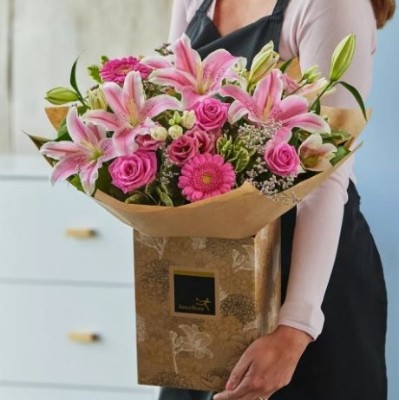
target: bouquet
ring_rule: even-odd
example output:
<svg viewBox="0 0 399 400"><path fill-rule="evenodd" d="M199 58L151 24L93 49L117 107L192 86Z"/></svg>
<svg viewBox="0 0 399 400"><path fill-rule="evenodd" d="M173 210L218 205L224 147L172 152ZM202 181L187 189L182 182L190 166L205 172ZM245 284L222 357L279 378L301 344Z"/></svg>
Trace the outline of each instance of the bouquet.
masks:
<svg viewBox="0 0 399 400"><path fill-rule="evenodd" d="M171 46L166 45L157 50L160 55L141 58L132 57L110 60L103 56L100 65L89 67L89 74L97 83L83 95L76 82L76 61L72 68L69 87L58 87L49 91L45 98L58 107L45 110L58 134L54 140L30 136L53 167L51 182L67 180L121 220L134 228L134 262L136 294L138 381L143 384L218 391L224 387L231 370L246 347L257 337L274 329L280 304L279 217L300 201L340 166L351 154L351 144L364 127L367 115L362 99L356 89L341 80L353 57L355 38L350 35L340 43L333 55L329 78L323 78L315 66L301 74L296 59L280 63L272 43L266 44L248 69L245 60L220 49L202 59L185 35ZM360 106L358 110L343 110L321 107L320 100L337 85L342 85L353 93Z"/></svg>
<svg viewBox="0 0 399 400"><path fill-rule="evenodd" d="M205 205L210 198L218 202L247 190L262 194L266 201L286 200L298 201L304 196L289 190L320 173L329 172L350 154L349 146L363 127L362 114L366 118L366 111L358 90L339 80L352 61L356 39L351 34L341 42L334 53L329 79L322 77L316 65L300 75L295 72L295 59L278 65L279 55L274 51L272 43L267 44L255 58L250 68L246 69L246 60L232 55L224 49L216 50L202 61L185 35L172 46L165 45L158 50L158 56L140 58L130 57L110 60L103 56L99 66L89 66L88 71L97 84L83 95L76 82L76 61L71 72L71 88L58 87L49 91L45 98L56 106L72 103L70 107L60 107L55 111L58 116L58 133L55 141L33 137L41 152L55 166L50 181L55 182L66 179L76 187L99 200L117 200L120 210L126 210L121 204L153 206L153 212L160 208L182 208L201 203ZM360 112L320 108L320 100L337 85L343 85L354 94L360 105ZM155 233L149 228L147 233Z"/></svg>

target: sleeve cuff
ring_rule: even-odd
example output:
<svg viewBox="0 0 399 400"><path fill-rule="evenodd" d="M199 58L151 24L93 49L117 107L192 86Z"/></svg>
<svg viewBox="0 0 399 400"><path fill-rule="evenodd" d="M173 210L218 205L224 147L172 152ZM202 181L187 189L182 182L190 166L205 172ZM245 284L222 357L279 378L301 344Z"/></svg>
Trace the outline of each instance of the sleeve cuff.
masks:
<svg viewBox="0 0 399 400"><path fill-rule="evenodd" d="M322 331L324 324L324 315L320 307L315 307L311 304L305 304L297 302L285 302L281 308L279 315L277 324L289 326L303 331L308 333L315 341Z"/></svg>

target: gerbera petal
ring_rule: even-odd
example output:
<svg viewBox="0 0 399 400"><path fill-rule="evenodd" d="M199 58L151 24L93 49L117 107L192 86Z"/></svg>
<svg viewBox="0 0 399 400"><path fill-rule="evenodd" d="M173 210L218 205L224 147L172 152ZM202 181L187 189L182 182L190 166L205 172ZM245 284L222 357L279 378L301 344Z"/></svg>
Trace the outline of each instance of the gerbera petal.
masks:
<svg viewBox="0 0 399 400"><path fill-rule="evenodd" d="M169 110L181 110L182 108L181 103L175 98L171 96L167 95L158 95L158 96L151 98L146 101L142 111L141 117L152 118L156 116L164 111Z"/></svg>
<svg viewBox="0 0 399 400"><path fill-rule="evenodd" d="M102 110L91 110L84 115L84 119L89 122L94 124L103 126L106 129L110 131L115 131L127 125L127 122L121 118L117 115L113 113Z"/></svg>
<svg viewBox="0 0 399 400"><path fill-rule="evenodd" d="M76 107L71 107L68 112L66 119L67 128L70 136L74 142L78 143L82 141L88 141L87 129L83 121L79 118L78 113Z"/></svg>
<svg viewBox="0 0 399 400"><path fill-rule="evenodd" d="M188 73L193 77L197 78L200 70L201 62L200 54L191 47L191 42L188 36L184 34L177 40L176 40L172 46L175 57L175 62L176 68Z"/></svg>
<svg viewBox="0 0 399 400"><path fill-rule="evenodd" d="M203 79L204 91L211 90L219 87L223 79L227 74L228 70L237 62L237 58L231 54L226 50L222 49L217 49L219 50L214 51L205 58L202 64L203 74Z"/></svg>
<svg viewBox="0 0 399 400"><path fill-rule="evenodd" d="M42 154L51 158L57 160L66 156L76 154L80 152L81 148L76 143L68 141L62 141L60 142L48 142L41 146L40 151Z"/></svg>
<svg viewBox="0 0 399 400"><path fill-rule="evenodd" d="M79 175L81 179L82 186L86 194L90 195L94 192L95 188L95 183L98 177L98 169L100 168L101 164L99 161L95 160L91 162L89 163L91 164L86 165L84 169L82 169Z"/></svg>

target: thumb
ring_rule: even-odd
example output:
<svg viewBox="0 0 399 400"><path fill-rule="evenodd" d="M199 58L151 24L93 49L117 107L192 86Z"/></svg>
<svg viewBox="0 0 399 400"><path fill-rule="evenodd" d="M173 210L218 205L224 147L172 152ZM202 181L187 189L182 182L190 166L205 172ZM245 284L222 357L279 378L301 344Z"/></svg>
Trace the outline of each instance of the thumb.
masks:
<svg viewBox="0 0 399 400"><path fill-rule="evenodd" d="M245 375L249 368L251 364L250 360L244 354L239 360L232 371L228 380L225 387L226 390L231 391L235 389L239 384Z"/></svg>

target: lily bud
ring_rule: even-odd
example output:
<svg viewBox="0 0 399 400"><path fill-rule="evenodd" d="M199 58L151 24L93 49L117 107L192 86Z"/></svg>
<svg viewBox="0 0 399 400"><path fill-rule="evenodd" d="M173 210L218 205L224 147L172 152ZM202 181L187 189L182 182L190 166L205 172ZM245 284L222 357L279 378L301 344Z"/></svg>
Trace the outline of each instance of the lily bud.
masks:
<svg viewBox="0 0 399 400"><path fill-rule="evenodd" d="M308 84L316 82L321 76L321 73L318 66L316 64L305 71L302 79L306 81Z"/></svg>
<svg viewBox="0 0 399 400"><path fill-rule="evenodd" d="M151 135L152 139L159 141L165 141L168 135L168 133L167 129L162 126L158 126L156 127L151 129Z"/></svg>
<svg viewBox="0 0 399 400"><path fill-rule="evenodd" d="M57 87L50 90L46 93L45 98L48 101L52 104L57 105L61 105L75 101L77 101L79 98L76 92L68 88L64 87Z"/></svg>
<svg viewBox="0 0 399 400"><path fill-rule="evenodd" d="M194 111L184 111L181 120L181 124L184 128L189 129L190 129L195 125L196 121L196 116Z"/></svg>
<svg viewBox="0 0 399 400"><path fill-rule="evenodd" d="M103 92L100 88L96 88L98 89L90 90L88 93L88 101L89 107L93 110L105 110L109 107L108 106L106 99Z"/></svg>
<svg viewBox="0 0 399 400"><path fill-rule="evenodd" d="M274 51L274 46L272 40L262 48L262 49L254 58L249 75L248 80L249 84L254 84L261 80L269 71L275 67L279 59L279 54Z"/></svg>
<svg viewBox="0 0 399 400"><path fill-rule="evenodd" d="M183 129L181 126L177 125L174 125L170 127L168 131L169 136L173 139L176 139L183 135Z"/></svg>
<svg viewBox="0 0 399 400"><path fill-rule="evenodd" d="M335 82L339 80L348 69L353 59L356 43L356 39L355 35L351 34L344 38L338 45L333 54L331 68L329 77L330 81Z"/></svg>

